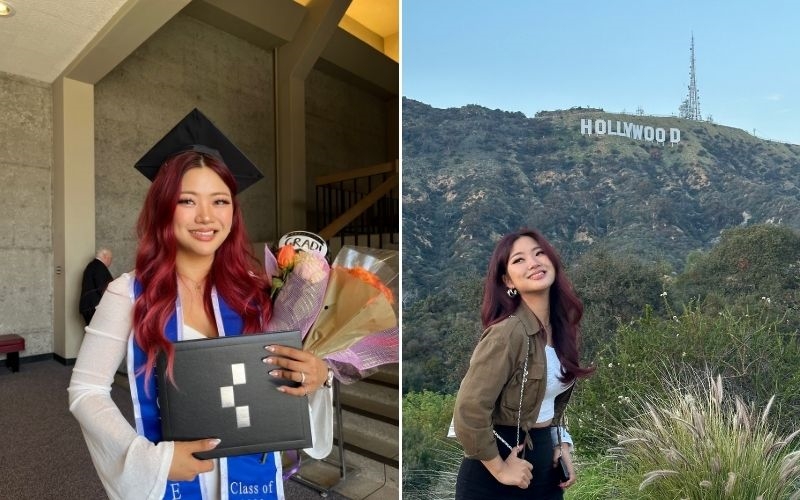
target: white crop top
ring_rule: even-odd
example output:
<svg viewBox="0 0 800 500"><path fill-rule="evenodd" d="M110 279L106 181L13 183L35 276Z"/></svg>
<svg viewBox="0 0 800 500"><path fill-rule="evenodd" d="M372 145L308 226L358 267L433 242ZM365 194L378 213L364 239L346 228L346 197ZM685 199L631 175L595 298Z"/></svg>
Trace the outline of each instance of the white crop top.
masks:
<svg viewBox="0 0 800 500"><path fill-rule="evenodd" d="M557 378L561 375L561 363L554 348L549 345L545 347L546 361L546 387L544 396L537 419L537 423L542 423L554 418L554 403L557 396L567 390L572 384L566 384Z"/></svg>
<svg viewBox="0 0 800 500"><path fill-rule="evenodd" d="M183 326L183 340L191 340L204 339L209 338L197 330L188 325L184 323Z"/></svg>

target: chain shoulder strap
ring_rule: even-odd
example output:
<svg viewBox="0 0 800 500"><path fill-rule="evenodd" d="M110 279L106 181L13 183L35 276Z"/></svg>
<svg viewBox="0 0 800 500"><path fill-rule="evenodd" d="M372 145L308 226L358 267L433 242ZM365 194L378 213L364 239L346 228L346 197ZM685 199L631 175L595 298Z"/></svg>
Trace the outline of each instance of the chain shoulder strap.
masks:
<svg viewBox="0 0 800 500"><path fill-rule="evenodd" d="M526 333L527 349L523 367L523 375L520 390L520 397L517 422L517 436L516 440L517 446L520 444L521 426L521 415L524 393L524 389L528 376L528 362L531 352L531 340ZM510 450L514 448L506 442L496 431L493 431L494 435Z"/></svg>

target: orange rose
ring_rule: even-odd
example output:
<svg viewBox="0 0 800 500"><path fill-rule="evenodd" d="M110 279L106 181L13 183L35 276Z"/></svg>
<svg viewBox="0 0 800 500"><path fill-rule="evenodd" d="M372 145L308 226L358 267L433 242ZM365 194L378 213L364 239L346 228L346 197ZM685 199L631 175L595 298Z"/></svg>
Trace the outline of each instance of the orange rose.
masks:
<svg viewBox="0 0 800 500"><path fill-rule="evenodd" d="M285 272L291 271L294 263L296 252L292 245L285 245L280 248L277 257L277 262L280 269Z"/></svg>

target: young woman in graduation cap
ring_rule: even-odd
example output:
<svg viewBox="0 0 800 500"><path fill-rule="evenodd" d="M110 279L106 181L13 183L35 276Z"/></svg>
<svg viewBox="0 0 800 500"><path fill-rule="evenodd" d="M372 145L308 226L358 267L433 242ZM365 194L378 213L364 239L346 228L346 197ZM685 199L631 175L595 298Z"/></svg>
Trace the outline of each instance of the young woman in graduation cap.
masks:
<svg viewBox="0 0 800 500"><path fill-rule="evenodd" d="M262 177L260 171L196 108L181 121L136 164L152 182L139 217L135 272L124 274L110 285L86 331L69 386L70 411L78 418L97 472L110 498L187 499L249 498L280 499L284 497L279 453L234 456L212 460L199 460L192 454L214 449L220 442L214 438L191 441L162 441L153 364L161 351L172 361L172 342L267 331L270 318L269 280L251 252L236 194ZM331 408L330 371L325 362L312 354L288 347L274 346L263 356L280 367L269 375L299 383L299 387L281 386L279 390L298 397L308 396L312 411L313 456L326 456L331 446ZM137 428L128 423L110 397L110 387L116 371L125 356Z"/></svg>

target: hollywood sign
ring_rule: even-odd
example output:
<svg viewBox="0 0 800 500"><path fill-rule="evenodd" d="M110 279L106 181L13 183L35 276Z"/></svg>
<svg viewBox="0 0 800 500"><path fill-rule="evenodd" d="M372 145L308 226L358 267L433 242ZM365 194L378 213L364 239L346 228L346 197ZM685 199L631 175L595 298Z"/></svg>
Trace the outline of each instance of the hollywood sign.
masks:
<svg viewBox="0 0 800 500"><path fill-rule="evenodd" d="M622 121L581 119L580 129L582 135L609 135L627 137L638 140L661 143L665 143L668 139L670 143L674 144L680 142L680 130L676 128L665 129L660 127L655 127Z"/></svg>

